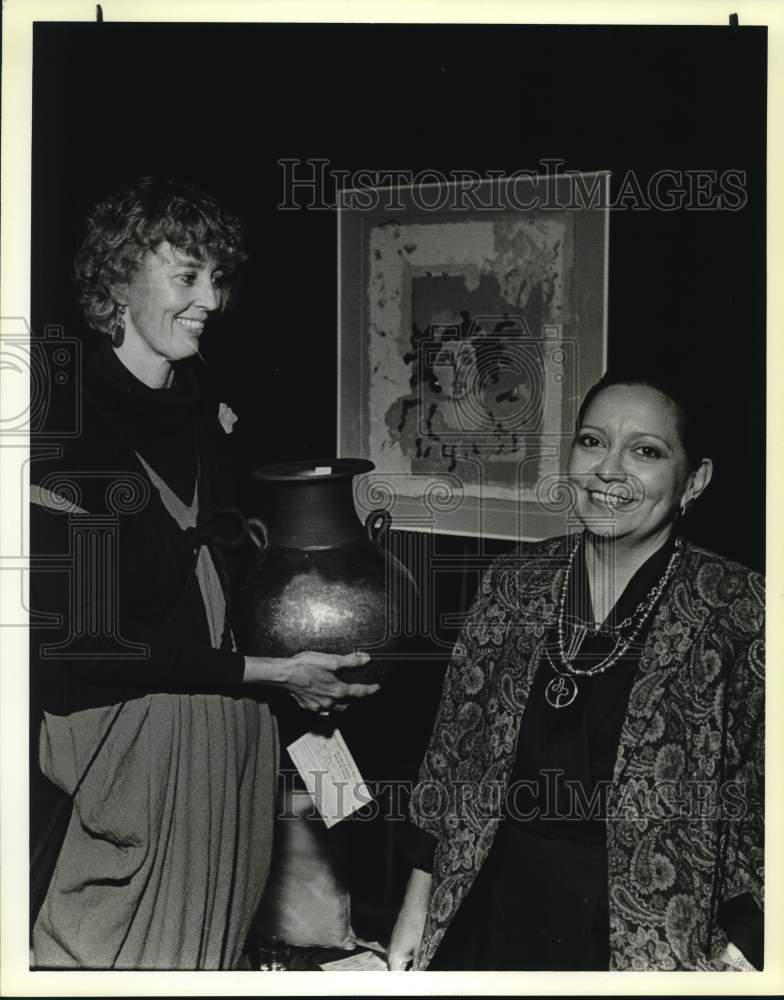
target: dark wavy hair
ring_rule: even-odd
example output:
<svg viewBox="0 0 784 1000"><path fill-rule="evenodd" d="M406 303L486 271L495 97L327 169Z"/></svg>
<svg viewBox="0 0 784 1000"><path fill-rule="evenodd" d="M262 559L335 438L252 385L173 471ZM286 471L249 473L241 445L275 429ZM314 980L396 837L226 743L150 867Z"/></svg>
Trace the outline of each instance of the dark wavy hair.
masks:
<svg viewBox="0 0 784 1000"><path fill-rule="evenodd" d="M146 252L153 250L165 241L179 251L200 260L211 256L223 270L225 283L221 291L221 309L229 303L237 266L247 259L243 246L242 228L237 219L222 209L213 198L191 185L176 181L142 177L98 202L88 215L85 239L75 261L75 277L81 303L89 326L100 332L110 334L117 321L120 308L113 298L116 287L131 280Z"/></svg>
<svg viewBox="0 0 784 1000"><path fill-rule="evenodd" d="M657 372L653 373L644 369L619 369L610 370L588 390L579 408L577 419L577 430L582 425L587 410L594 398L605 389L614 386L644 386L655 390L669 402L675 413L677 430L691 468L696 470L704 458L710 457L713 447L710 423L705 406L695 402L694 395L674 378Z"/></svg>

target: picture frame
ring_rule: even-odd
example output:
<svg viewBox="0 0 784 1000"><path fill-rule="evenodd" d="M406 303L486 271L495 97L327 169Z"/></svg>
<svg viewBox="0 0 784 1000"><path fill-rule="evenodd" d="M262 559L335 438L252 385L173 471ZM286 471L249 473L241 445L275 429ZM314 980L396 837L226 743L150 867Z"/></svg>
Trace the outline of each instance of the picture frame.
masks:
<svg viewBox="0 0 784 1000"><path fill-rule="evenodd" d="M537 539L564 532L570 504L563 475L581 398L606 369L609 242L609 171L582 174L516 175L463 185L457 182L343 190L338 197L338 455L371 460L376 469L357 482L355 500L361 514L381 506L390 511L394 528L504 539Z"/></svg>

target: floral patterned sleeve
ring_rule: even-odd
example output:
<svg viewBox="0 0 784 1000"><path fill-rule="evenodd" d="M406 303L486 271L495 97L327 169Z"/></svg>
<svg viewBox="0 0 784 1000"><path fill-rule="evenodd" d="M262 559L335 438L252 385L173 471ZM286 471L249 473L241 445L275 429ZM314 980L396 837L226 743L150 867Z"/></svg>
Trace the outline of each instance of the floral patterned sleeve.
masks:
<svg viewBox="0 0 784 1000"><path fill-rule="evenodd" d="M763 627L764 597L762 579L755 574L749 574L757 601L744 600L736 604L734 617L751 637L748 646L738 651L737 668L728 694L727 721L728 745L728 764L725 789L726 836L723 855L719 918L728 937L757 968L761 968L763 949L764 855L764 650Z"/></svg>
<svg viewBox="0 0 784 1000"><path fill-rule="evenodd" d="M420 770L418 783L412 795L410 810L412 820L416 826L435 837L439 838L445 816L449 813L449 798L454 788L454 780L465 753L461 748L461 738L468 720L464 718L473 706L471 699L482 686L494 650L498 648L504 631L494 619L494 600L501 562L500 558L487 572L470 608L452 653L446 674L440 704L431 738Z"/></svg>

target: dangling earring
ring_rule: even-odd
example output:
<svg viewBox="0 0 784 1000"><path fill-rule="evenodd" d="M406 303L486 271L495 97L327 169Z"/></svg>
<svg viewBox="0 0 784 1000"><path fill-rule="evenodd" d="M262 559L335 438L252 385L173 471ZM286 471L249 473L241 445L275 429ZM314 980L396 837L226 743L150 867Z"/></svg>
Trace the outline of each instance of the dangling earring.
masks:
<svg viewBox="0 0 784 1000"><path fill-rule="evenodd" d="M680 514L681 518L685 517L690 502L690 498L686 495L684 495L681 500L680 505Z"/></svg>
<svg viewBox="0 0 784 1000"><path fill-rule="evenodd" d="M119 305L117 318L111 332L111 340L113 347L118 348L123 344L125 333L125 325L124 316L127 305Z"/></svg>

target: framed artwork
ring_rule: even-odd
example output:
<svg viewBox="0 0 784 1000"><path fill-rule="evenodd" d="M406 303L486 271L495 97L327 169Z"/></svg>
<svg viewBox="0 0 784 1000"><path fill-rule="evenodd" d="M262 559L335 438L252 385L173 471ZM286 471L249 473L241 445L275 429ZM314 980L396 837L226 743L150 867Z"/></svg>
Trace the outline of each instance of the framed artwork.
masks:
<svg viewBox="0 0 784 1000"><path fill-rule="evenodd" d="M581 397L606 367L609 172L496 179L473 185L470 199L458 184L342 191L339 200L339 456L371 459L376 469L357 484L356 500L360 512L386 506L397 528L505 538L541 538L564 531L569 505L562 478Z"/></svg>

